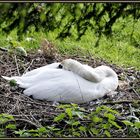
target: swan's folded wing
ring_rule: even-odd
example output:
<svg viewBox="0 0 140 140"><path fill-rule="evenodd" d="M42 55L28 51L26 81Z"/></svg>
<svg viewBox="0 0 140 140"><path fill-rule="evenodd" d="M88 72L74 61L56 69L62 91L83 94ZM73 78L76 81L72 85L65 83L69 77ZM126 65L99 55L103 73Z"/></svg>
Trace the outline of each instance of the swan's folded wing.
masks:
<svg viewBox="0 0 140 140"><path fill-rule="evenodd" d="M34 74L34 76L42 71L43 71L49 68L49 69L52 68L56 69L59 65L61 63L53 63L51 64L37 68L31 71L29 71L22 75L22 76L26 77L24 76L33 76Z"/></svg>
<svg viewBox="0 0 140 140"><path fill-rule="evenodd" d="M33 70L29 71L22 75L22 76L26 77L24 76L30 76L35 75L39 73L41 73L39 72L47 69L50 68L57 68L60 63L54 63L44 66L41 67Z"/></svg>
<svg viewBox="0 0 140 140"><path fill-rule="evenodd" d="M59 81L54 80L44 81L37 84L25 90L24 89L24 94L29 96L31 95L36 99L45 99L49 101L58 101L68 103L74 102L75 103L79 103L83 102L82 95L81 97L81 92L79 88L76 80L71 79L71 80L64 78L57 80Z"/></svg>

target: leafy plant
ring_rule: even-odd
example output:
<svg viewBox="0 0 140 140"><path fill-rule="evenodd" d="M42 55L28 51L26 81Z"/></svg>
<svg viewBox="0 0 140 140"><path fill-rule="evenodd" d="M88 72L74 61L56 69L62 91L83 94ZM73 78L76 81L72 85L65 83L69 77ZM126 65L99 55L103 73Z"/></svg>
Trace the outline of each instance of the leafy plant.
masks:
<svg viewBox="0 0 140 140"><path fill-rule="evenodd" d="M63 135L69 134L69 136L76 137L84 136L101 137L111 137L111 135L109 131L112 127L113 128L121 129L121 125L120 127L115 121L116 117L115 115L119 115L120 114L116 111L109 108L105 106L101 106L96 108L96 110L90 113L88 113L84 110L86 109L81 108L77 105L76 104L72 104L70 105L61 105L57 108L63 108L64 110L65 111L54 118L54 122L60 123L64 122L67 129L66 128L64 132L61 132L65 134ZM84 121L85 123L83 124L82 122Z"/></svg>
<svg viewBox="0 0 140 140"><path fill-rule="evenodd" d="M9 82L10 86L16 86L17 84L16 85L16 80L10 80Z"/></svg>
<svg viewBox="0 0 140 140"><path fill-rule="evenodd" d="M121 126L118 125L115 120L116 120L116 115L118 115L120 114L116 111L106 106L99 106L101 107L97 107L95 111L90 114L90 119L91 117L92 122L89 126L89 132L93 135L97 136L98 137L111 137L111 133L110 130L115 128L116 129L121 129Z"/></svg>
<svg viewBox="0 0 140 140"><path fill-rule="evenodd" d="M1 114L0 115L0 124L2 124L8 121L9 120L13 120L14 119L13 116L12 116L8 114L3 113Z"/></svg>
<svg viewBox="0 0 140 140"><path fill-rule="evenodd" d="M34 130L35 129L27 130L19 130L14 132L14 133L19 135L19 137L48 137L49 136L48 133L49 133L49 129L44 128L46 127L41 127L39 128L38 128Z"/></svg>
<svg viewBox="0 0 140 140"><path fill-rule="evenodd" d="M140 121L136 121L132 122L128 120L123 120L125 121L121 121L126 125L127 131L127 135L130 136L136 137L140 137Z"/></svg>
<svg viewBox="0 0 140 140"><path fill-rule="evenodd" d="M0 135L1 137L6 136L5 131L7 129L12 130L13 134L20 137L112 137L112 132L116 130L122 130L122 126L121 126L117 123L116 118L120 114L115 110L103 105L102 106L98 106L95 110L90 112L85 110L84 108L80 107L76 104L62 104L56 107L58 108L56 109L61 110L61 113L54 117L52 123L52 124L47 125L40 127L36 129L19 129L19 131L16 127L16 124L13 117L11 115L5 114L0 114L0 125L2 126L0 130ZM131 136L140 137L139 132L140 126L140 122L138 121L132 122L128 120L121 121L126 127L127 132L127 136ZM10 123L11 121L15 123Z"/></svg>
<svg viewBox="0 0 140 140"><path fill-rule="evenodd" d="M5 137L6 136L5 132L8 128L9 129L14 131L16 128L16 124L14 120L13 116L8 114L3 113L1 114L0 115L0 127L1 125L0 132L0 137Z"/></svg>

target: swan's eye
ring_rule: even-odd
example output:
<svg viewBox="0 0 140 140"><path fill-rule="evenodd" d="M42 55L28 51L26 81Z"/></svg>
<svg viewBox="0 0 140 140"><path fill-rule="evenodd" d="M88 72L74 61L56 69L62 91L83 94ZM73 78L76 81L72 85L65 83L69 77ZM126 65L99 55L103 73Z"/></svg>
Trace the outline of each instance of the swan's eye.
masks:
<svg viewBox="0 0 140 140"><path fill-rule="evenodd" d="M58 67L58 68L62 69L63 67L60 63Z"/></svg>

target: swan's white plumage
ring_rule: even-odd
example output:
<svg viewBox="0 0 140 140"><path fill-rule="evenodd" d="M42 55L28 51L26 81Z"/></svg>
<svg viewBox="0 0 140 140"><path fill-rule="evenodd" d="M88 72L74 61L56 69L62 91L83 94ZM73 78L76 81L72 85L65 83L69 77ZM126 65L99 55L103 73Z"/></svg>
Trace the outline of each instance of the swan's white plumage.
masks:
<svg viewBox="0 0 140 140"><path fill-rule="evenodd" d="M55 63L35 69L22 75L21 77L17 76L13 77L7 77L3 76L6 80L10 80L14 79L20 87L25 88L24 93L24 94L29 96L31 95L36 99L45 99L49 101L57 101L67 103L83 103L102 97L108 93L115 90L117 88L118 84L118 79L117 75L110 67L104 66L100 66L96 68L91 68L91 67L87 65L83 65L80 63L74 60L70 59L65 59L67 60L62 61L63 69L58 69L59 64L61 63Z"/></svg>

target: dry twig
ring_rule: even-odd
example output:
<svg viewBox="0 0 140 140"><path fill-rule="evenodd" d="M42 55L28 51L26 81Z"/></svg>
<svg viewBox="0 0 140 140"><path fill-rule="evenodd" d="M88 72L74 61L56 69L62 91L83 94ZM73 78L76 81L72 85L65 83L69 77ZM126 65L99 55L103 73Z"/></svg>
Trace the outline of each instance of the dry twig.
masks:
<svg viewBox="0 0 140 140"><path fill-rule="evenodd" d="M21 74L20 74L18 65L16 55L14 55L16 66L19 77Z"/></svg>

